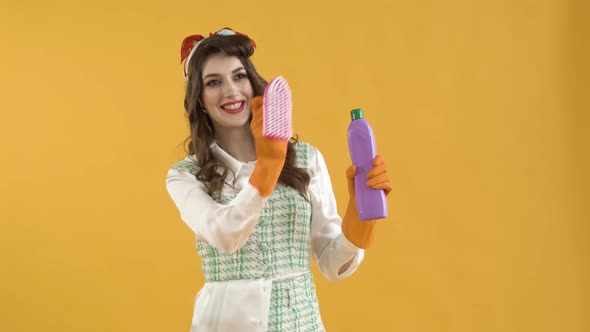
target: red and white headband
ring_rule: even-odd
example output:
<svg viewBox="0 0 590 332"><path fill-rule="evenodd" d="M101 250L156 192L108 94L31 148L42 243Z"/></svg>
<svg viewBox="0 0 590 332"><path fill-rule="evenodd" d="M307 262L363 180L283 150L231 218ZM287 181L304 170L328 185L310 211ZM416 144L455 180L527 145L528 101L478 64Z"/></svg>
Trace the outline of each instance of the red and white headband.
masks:
<svg viewBox="0 0 590 332"><path fill-rule="evenodd" d="M181 50L181 63L185 60L184 67L184 79L187 80L188 76L188 65L192 56L200 43L205 39L212 36L217 35L227 36L234 35L239 35L247 37L252 43L255 49L256 45L254 41L246 35L238 32L226 27L213 33L210 33L208 37L204 37L201 35L192 35L185 38L182 43Z"/></svg>

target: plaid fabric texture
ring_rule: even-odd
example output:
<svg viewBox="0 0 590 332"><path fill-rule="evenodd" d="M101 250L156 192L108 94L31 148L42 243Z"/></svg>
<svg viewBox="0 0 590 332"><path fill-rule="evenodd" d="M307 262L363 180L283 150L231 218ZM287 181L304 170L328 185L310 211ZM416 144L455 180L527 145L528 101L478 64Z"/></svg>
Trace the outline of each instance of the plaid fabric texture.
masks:
<svg viewBox="0 0 590 332"><path fill-rule="evenodd" d="M272 288L271 303L268 324L268 331L277 332L291 331L302 332L318 332L325 331L321 320L318 302L313 281L312 274L309 273L301 277L293 279L289 279L273 283Z"/></svg>

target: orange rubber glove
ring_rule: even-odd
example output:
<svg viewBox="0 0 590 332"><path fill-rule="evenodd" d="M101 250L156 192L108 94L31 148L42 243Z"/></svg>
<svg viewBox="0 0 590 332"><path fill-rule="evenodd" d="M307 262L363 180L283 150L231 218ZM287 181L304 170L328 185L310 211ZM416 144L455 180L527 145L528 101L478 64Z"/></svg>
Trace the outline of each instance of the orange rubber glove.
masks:
<svg viewBox="0 0 590 332"><path fill-rule="evenodd" d="M285 162L287 152L288 140L283 140L266 138L262 134L262 125L263 99L260 95L252 99L251 103L252 115L253 117L250 126L254 137L257 160L252 174L249 180L251 184L259 190L261 196L266 197L270 196L277 182Z"/></svg>
<svg viewBox="0 0 590 332"><path fill-rule="evenodd" d="M348 183L349 200L346 212L342 222L342 229L344 234L347 239L358 247L365 249L370 247L373 241L373 235L377 220L361 221L356 206L354 177L356 173L356 167L352 164L346 171ZM368 172L367 177L368 178L367 185L374 189L381 189L385 191L386 197L390 192L392 187L383 157L378 155L373 160L374 167Z"/></svg>

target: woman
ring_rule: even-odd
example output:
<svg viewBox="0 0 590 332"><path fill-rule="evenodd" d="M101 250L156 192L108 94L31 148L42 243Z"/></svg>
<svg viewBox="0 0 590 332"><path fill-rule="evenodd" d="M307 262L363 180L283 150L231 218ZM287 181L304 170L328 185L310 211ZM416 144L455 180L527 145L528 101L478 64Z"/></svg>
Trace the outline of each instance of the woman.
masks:
<svg viewBox="0 0 590 332"><path fill-rule="evenodd" d="M185 106L190 126L189 156L169 169L167 177L167 190L178 208L183 221L194 231L206 281L195 301L192 331L324 331L310 268L310 255L314 257L323 275L333 281L345 278L357 269L372 241L375 221L361 222L354 201L354 165L347 169L350 199L344 219L337 214L336 203L325 162L320 152L313 146L301 142L264 138L261 133L262 94L267 83L256 71L249 59L256 45L249 37L226 28L206 37L190 36L185 39L181 53L185 64L186 93ZM378 156L374 161L375 166L369 173L368 186L390 193L391 187L383 159Z"/></svg>

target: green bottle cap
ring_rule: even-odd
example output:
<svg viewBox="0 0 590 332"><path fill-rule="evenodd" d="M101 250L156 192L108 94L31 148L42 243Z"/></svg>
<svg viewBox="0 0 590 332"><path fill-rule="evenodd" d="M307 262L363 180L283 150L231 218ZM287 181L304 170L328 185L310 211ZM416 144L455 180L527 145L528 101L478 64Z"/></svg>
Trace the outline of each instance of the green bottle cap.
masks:
<svg viewBox="0 0 590 332"><path fill-rule="evenodd" d="M353 109L351 112L351 119L353 120L360 119L364 119L364 117L363 110L360 108L356 108L358 109Z"/></svg>

